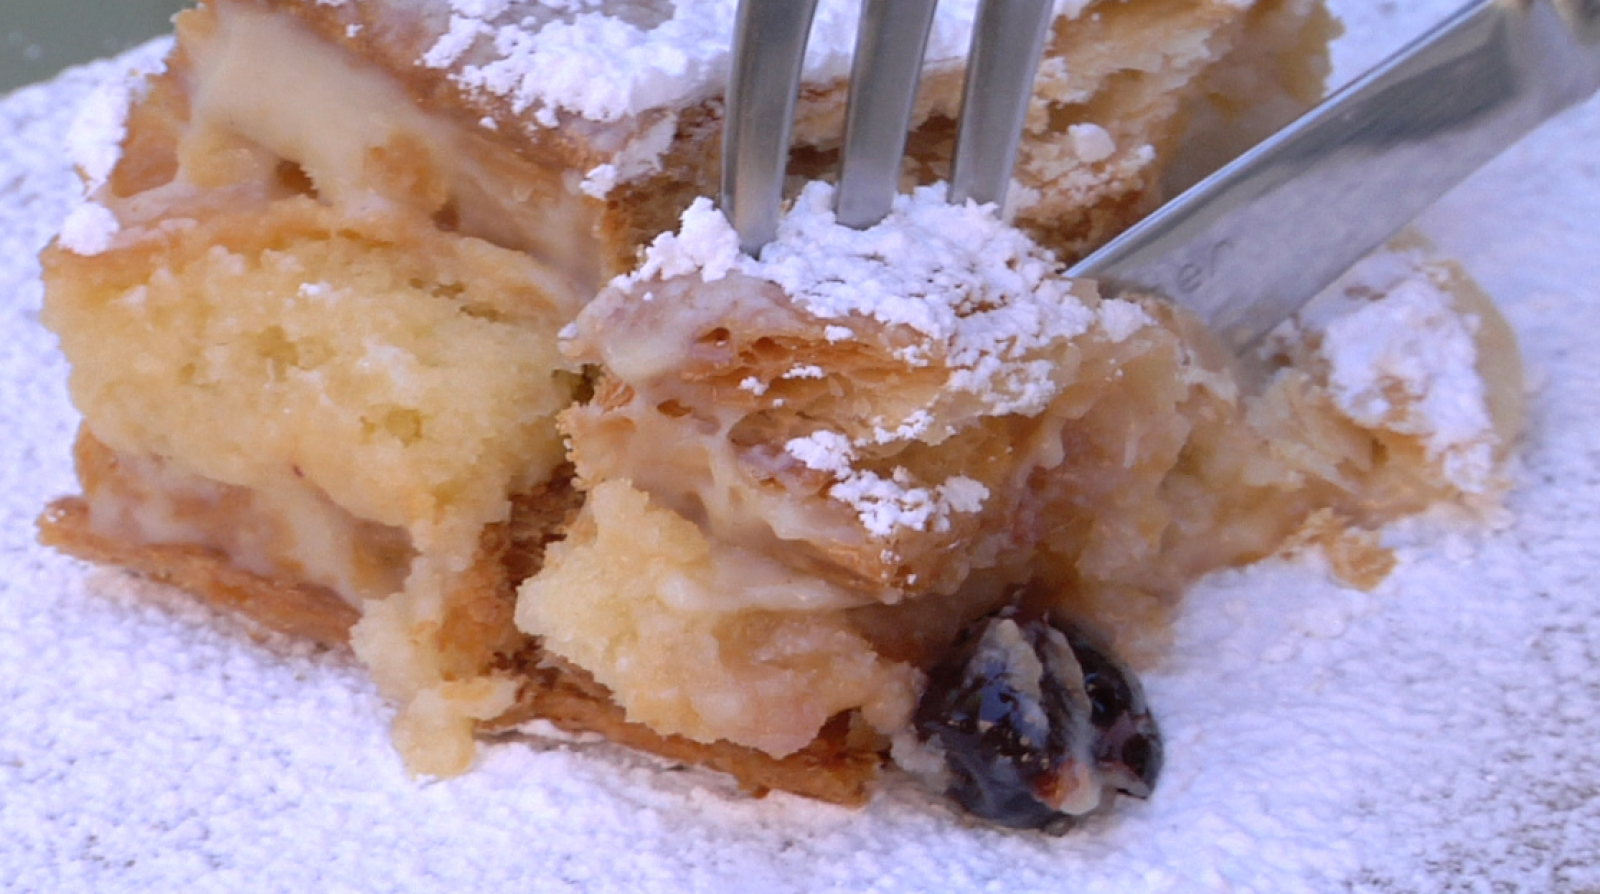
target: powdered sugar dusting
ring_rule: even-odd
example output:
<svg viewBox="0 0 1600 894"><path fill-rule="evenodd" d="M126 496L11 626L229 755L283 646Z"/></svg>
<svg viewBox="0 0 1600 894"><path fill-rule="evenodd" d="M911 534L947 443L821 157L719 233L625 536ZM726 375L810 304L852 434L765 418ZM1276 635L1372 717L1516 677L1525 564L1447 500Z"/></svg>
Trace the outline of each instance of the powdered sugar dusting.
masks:
<svg viewBox="0 0 1600 894"><path fill-rule="evenodd" d="M1423 437L1430 459L1439 461L1451 481L1470 493L1486 490L1493 470L1493 431L1483 384L1476 371L1475 319L1456 310L1450 293L1427 279L1415 277L1399 282L1382 297L1331 323L1323 335L1322 352L1330 361L1329 388L1342 410L1360 424Z"/></svg>
<svg viewBox="0 0 1600 894"><path fill-rule="evenodd" d="M452 77L467 88L507 98L515 110L560 110L598 121L613 121L656 108L676 108L722 91L729 70L736 0L666 3L659 0L586 0L513 5L505 0L450 0L450 25L419 61L427 67L456 69ZM850 0L821 0L808 44L805 78L814 81L843 77L848 72L860 7ZM938 6L926 56L930 65L948 64L966 54L977 0L946 0ZM1077 17L1089 0L1056 0L1058 14ZM547 113L538 120L554 121Z"/></svg>
<svg viewBox="0 0 1600 894"><path fill-rule="evenodd" d="M145 74L161 71L165 66L156 57L147 64L131 66L126 76L109 79L84 103L67 134L66 146L71 159L84 178L87 191L97 191L107 180L121 156L121 143L125 135L127 113L132 102L146 93Z"/></svg>
<svg viewBox="0 0 1600 894"><path fill-rule="evenodd" d="M1451 196L1423 227L1506 307L1541 387L1534 395L1506 529L1435 516L1386 531L1403 564L1375 594L1337 588L1309 556L1212 576L1188 596L1169 660L1144 679L1170 745L1166 777L1152 802L1124 806L1062 840L970 827L908 785L897 784L860 812L777 794L751 800L724 779L604 745L539 740L491 744L473 774L432 784L406 778L387 741L388 708L352 659L252 633L168 590L65 560L33 543L32 519L45 500L74 489L68 457L75 416L53 339L38 326L38 251L70 208L78 183L61 151L71 113L94 83L123 66L105 66L0 98L0 358L0 410L14 425L0 445L0 603L0 793L0 888L17 891L519 889L561 892L923 891L1110 892L1587 892L1600 890L1599 691L1593 676L1600 645L1600 481L1595 477L1600 371L1590 360L1600 321L1600 174L1590 156L1600 141L1600 107L1592 102L1535 136ZM1391 46L1457 8L1455 0L1397 4L1341 0L1356 25L1341 57L1365 56L1370 41Z"/></svg>
<svg viewBox="0 0 1600 894"><path fill-rule="evenodd" d="M164 71L164 58L171 45L171 38L163 38L126 57L123 72L104 81L83 104L67 133L66 144L68 154L83 179L83 203L70 213L60 233L61 245L81 255L95 255L107 250L120 228L118 220L109 209L97 203L93 197L106 183L120 158L128 111L132 103L147 91L146 76Z"/></svg>
<svg viewBox="0 0 1600 894"><path fill-rule="evenodd" d="M108 208L91 200L85 200L70 212L62 225L59 237L61 245L78 254L88 256L100 254L109 248L115 236L120 230L120 224L113 212Z"/></svg>
<svg viewBox="0 0 1600 894"><path fill-rule="evenodd" d="M856 511L865 530L874 537L892 537L899 529L945 531L949 529L949 517L952 512L970 513L979 511L989 495L987 487L965 476L954 476L932 488L914 485L907 470L897 467L887 479L874 472L854 467L857 457L855 446L841 433L820 429L806 437L789 440L784 449L808 468L829 473L837 482L829 488L828 495Z"/></svg>
<svg viewBox="0 0 1600 894"><path fill-rule="evenodd" d="M1099 322L1106 334L1107 339L1113 343L1122 343L1139 330L1155 324L1153 320L1144 308L1132 302L1117 299L1103 301L1099 310Z"/></svg>
<svg viewBox="0 0 1600 894"><path fill-rule="evenodd" d="M697 275L709 283L734 271L779 284L797 305L822 321L863 317L915 331L944 354L944 363L952 369L948 387L978 394L995 414L1038 412L1056 392L1050 363L1031 354L1052 342L1087 332L1100 320L1097 312L1074 295L1054 256L1002 222L988 206L948 204L943 185L928 186L898 197L887 219L862 231L839 225L833 213L833 187L821 182L809 184L779 223L778 238L753 259L740 252L736 233L709 200L700 199L685 212L679 232L660 235L648 249L639 269L613 283L622 289L658 278ZM1128 307L1117 302L1110 324L1118 333L1137 322ZM912 346L904 359L926 364L926 347Z"/></svg>
<svg viewBox="0 0 1600 894"><path fill-rule="evenodd" d="M1499 487L1495 457L1503 447L1492 420L1487 391L1479 371L1478 340L1482 320L1462 304L1451 283L1454 273L1410 237L1401 244L1361 261L1269 339L1268 353L1309 336L1326 370L1329 391L1340 411L1359 425L1417 437L1446 479L1466 493L1483 494Z"/></svg>

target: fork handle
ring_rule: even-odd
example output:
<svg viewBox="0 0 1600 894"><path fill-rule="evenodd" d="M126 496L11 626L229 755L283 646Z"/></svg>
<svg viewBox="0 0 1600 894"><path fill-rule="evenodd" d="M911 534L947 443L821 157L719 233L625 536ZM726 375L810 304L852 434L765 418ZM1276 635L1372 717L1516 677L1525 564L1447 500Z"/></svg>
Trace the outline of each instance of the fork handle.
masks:
<svg viewBox="0 0 1600 894"><path fill-rule="evenodd" d="M1136 290L1160 293L1190 308L1237 350L1251 345L1463 179L1547 119L1600 89L1600 0L1478 0L1274 136L1180 196L1068 271L1071 275L1102 279L1111 292Z"/></svg>

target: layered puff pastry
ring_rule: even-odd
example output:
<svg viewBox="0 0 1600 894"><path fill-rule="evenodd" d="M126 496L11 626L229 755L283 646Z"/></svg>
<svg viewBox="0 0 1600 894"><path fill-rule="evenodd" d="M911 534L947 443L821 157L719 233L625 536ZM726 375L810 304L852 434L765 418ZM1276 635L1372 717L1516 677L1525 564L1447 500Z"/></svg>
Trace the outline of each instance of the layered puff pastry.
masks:
<svg viewBox="0 0 1600 894"><path fill-rule="evenodd" d="M289 634L351 645L398 707L395 742L414 771L449 776L470 766L476 737L541 721L733 774L741 784L859 805L884 764L926 765L931 746L912 720L939 660L973 619L1016 608L1073 618L1137 663L1158 653L1173 600L1200 573L1319 538L1355 581L1381 576L1386 561L1364 528L1437 500L1490 491L1514 418L1514 389L1466 394L1482 411L1448 439L1425 423L1427 394L1399 372L1347 387L1334 353L1336 321L1283 336L1260 362L1242 366L1188 318L1155 300L1109 300L1059 269L1316 98L1334 25L1314 0L1066 0L1060 3L1006 209L949 206L942 200L971 3L941 4L895 214L865 234L836 227L829 207L855 4L823 2L799 107L784 235L758 260L740 256L709 196L717 167L732 2L533 3L510 0L212 0L182 14L164 69L131 82L108 138L81 155L89 196L45 255L46 322L60 337L83 422L75 455L83 494L55 502L40 520L45 543L178 585ZM1382 287L1418 305L1346 313L1417 313L1454 333L1452 362L1481 387L1478 367L1515 361L1499 319L1443 268L1420 264Z"/></svg>

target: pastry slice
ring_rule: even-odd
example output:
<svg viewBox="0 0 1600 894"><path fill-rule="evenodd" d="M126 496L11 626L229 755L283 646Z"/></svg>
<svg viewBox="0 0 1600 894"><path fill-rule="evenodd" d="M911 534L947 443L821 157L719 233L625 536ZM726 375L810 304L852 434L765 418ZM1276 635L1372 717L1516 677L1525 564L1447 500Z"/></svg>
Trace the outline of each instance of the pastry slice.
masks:
<svg viewBox="0 0 1600 894"><path fill-rule="evenodd" d="M475 734L511 730L533 718L731 773L744 785L860 804L895 742L912 742L910 719L931 668L964 624L1027 595L1030 607L1082 619L1130 655L1149 655L1181 585L1206 568L1267 554L1319 509L1361 524L1460 491L1414 432L1391 444L1327 408L1327 375L1310 340L1267 392L1236 372L1200 331L1157 303L1100 302L1091 284L1061 282L1056 270L1315 98L1333 25L1313 0L1104 0L1060 3L1002 226L993 210L948 209L924 188L876 239L892 270L925 228L974 227L1020 279L993 291L949 292L975 261L961 252L905 296L903 317L817 304L805 287L765 268L668 250L711 227L732 3L471 3L440 0L210 0L181 15L165 69L127 85L127 106L106 102L75 147L90 193L44 256L47 323L60 337L83 422L76 455L83 494L56 502L41 519L42 539L68 552L172 582L288 633L350 644L399 707L395 741L413 770L446 776L470 765ZM834 169L855 5L822 3L794 138L791 257L853 257L828 227L825 183ZM941 3L904 175L907 191L945 176L971 3ZM977 336L989 321L1033 322L1026 345ZM1388 476L1405 487L1375 503L1370 482ZM647 669L617 650L630 637L648 651Z"/></svg>
<svg viewBox="0 0 1600 894"><path fill-rule="evenodd" d="M592 674L630 717L689 740L738 743L775 756L798 752L834 717L851 716L860 737L878 736L909 770L954 759L925 742L930 700L961 706L936 673L966 631L1002 615L1050 640L1034 618L1052 619L1067 641L1097 642L1093 655L1157 656L1182 588L1206 571L1271 555L1289 542L1320 542L1347 581L1370 587L1393 566L1369 528L1440 501L1494 493L1497 467L1516 425L1515 351L1503 322L1450 269L1413 256L1385 274L1363 270L1324 319L1282 333L1269 356L1236 360L1190 317L1157 299L1103 299L1092 282L1062 279L1054 256L982 207L948 205L941 185L903 195L886 221L860 232L834 222L831 186L816 182L802 191L759 260L743 255L729 223L707 200L690 207L680 230L656 239L636 273L620 278L588 304L562 342L565 353L598 373L593 396L559 416L584 504L536 573L520 585L514 621L549 653ZM1093 792L1071 814L1101 807L1097 777L1073 783ZM996 645L967 658L993 664Z"/></svg>

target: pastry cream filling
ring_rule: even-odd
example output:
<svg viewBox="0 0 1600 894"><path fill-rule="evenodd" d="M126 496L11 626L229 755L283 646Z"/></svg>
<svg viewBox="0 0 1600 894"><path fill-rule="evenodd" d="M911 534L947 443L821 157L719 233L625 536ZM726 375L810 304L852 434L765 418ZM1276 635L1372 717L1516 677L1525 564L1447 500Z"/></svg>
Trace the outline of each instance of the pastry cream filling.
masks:
<svg viewBox="0 0 1600 894"><path fill-rule="evenodd" d="M386 74L321 41L291 20L240 4L216 5L214 30L187 45L194 57L190 140L204 140L209 133L240 139L303 168L321 197L357 218L391 212L396 205L431 214L447 228L531 254L567 279L571 302L586 300L599 286L601 273L594 241L595 203L577 193L565 171L542 169L493 144L491 136L462 128L456 121L425 112Z"/></svg>
<svg viewBox="0 0 1600 894"><path fill-rule="evenodd" d="M330 589L358 607L363 599L380 598L401 589L414 555L404 531L357 519L291 473L266 489L232 487L179 470L171 464L151 457L119 456L80 461L92 528L97 534L135 543L188 544L224 552L235 566L267 578L289 576ZM93 471L86 468L91 462L101 467Z"/></svg>
<svg viewBox="0 0 1600 894"><path fill-rule="evenodd" d="M847 710L861 710L866 721L883 730L898 729L908 721L919 676L911 667L881 658L839 611L797 611L797 596L825 587L768 559L709 541L696 525L652 503L647 495L620 481L597 485L567 539L552 546L549 569L526 582L517 606L517 625L543 634L545 647L593 673L614 692L630 719L662 732L708 742L724 739L782 756L806 746L830 717ZM776 589L781 610L772 611L761 601ZM723 588L755 586L728 594Z"/></svg>

